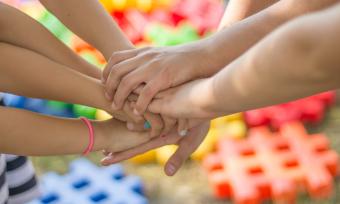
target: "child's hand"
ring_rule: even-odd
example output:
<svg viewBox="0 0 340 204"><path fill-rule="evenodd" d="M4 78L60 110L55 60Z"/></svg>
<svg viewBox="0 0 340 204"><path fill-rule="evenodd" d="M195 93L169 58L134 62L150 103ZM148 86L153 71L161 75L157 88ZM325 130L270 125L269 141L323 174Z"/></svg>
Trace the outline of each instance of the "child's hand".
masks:
<svg viewBox="0 0 340 204"><path fill-rule="evenodd" d="M146 111L148 105L154 96L160 91L168 88L173 87L194 79L203 77L211 74L213 65L212 56L207 54L206 43L192 43L178 46L157 48L145 48L123 51L114 53L111 58L103 73L102 81L105 83L105 88L108 98L113 101L112 105L116 110L121 109L130 93L140 85L145 84L136 103L136 109L135 113L141 115Z"/></svg>
<svg viewBox="0 0 340 204"><path fill-rule="evenodd" d="M106 150L112 152L117 152L129 149L130 148L140 145L148 141L152 138L150 134L147 133L149 132L134 132L127 129L123 123L113 119L109 119L111 120L101 121L94 123L95 127L95 134L99 136L95 138L102 139L106 140L105 144L107 144Z"/></svg>
<svg viewBox="0 0 340 204"><path fill-rule="evenodd" d="M165 167L165 173L169 176L173 176L178 170L182 165L199 146L202 142L207 134L209 126L209 122L206 122L201 125L190 130L187 136L182 137L174 132L164 137L156 137L145 143L127 150L121 152L113 153L106 152L107 156L100 162L104 165L108 165L122 161L146 152L150 150L155 149L167 145L173 144L177 144L178 148L168 161Z"/></svg>

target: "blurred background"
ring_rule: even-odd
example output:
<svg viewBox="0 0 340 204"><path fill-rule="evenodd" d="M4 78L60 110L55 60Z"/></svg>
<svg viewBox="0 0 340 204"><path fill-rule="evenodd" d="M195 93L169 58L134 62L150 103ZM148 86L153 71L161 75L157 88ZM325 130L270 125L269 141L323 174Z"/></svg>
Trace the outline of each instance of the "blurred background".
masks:
<svg viewBox="0 0 340 204"><path fill-rule="evenodd" d="M339 162L337 154L340 153L340 107L335 90L289 103L222 117L212 121L210 130L204 142L191 158L174 177L167 177L162 170L166 161L176 148L175 146L167 146L144 154L123 163L123 167L127 175L135 175L141 178L144 187L142 195L152 204L205 204L232 203L236 194L243 194L251 199L243 203L252 203L271 202L274 197L274 202L291 203L275 196L273 192L266 193L266 188L271 189L271 184L277 181L292 181L292 187L287 187L287 191L297 193L297 203L340 203L339 192L339 184L337 180ZM215 32L228 1L215 0L99 0L112 16L131 41L138 47L149 45L158 46L170 46L193 41L206 37ZM91 63L101 68L105 65L105 61L101 54L89 45L78 38L35 0L5 0L4 2L16 7L36 19L73 50ZM7 106L22 108L37 112L64 117L76 117L83 116L93 119L103 120L111 117L104 111L81 105L27 98L9 94L5 94L4 101ZM291 154L295 162L289 163L288 167L273 166L287 173L288 177L284 177L279 173L270 173L263 171L261 166L266 162L260 162L260 169L250 170L246 168L253 161L257 161L259 156L270 152L260 153L252 139L252 133L265 127L276 134L271 135L270 141L276 144L284 141L284 146L277 146ZM61 175L68 173L70 163L79 158L79 154L74 156L36 157L31 158L38 174L43 181L47 172L55 172ZM295 147L294 138L300 138L299 133L282 140L283 130L289 128L296 129L300 124L304 125L308 132L302 142L310 145ZM256 197L252 200L252 193L241 191L258 182L259 178L264 178L266 182L255 185ZM225 155L224 144L231 142L236 147L233 156ZM249 171L249 177L231 171L232 167L241 163L248 165L240 166L240 171ZM102 154L94 153L87 158L95 164L99 164ZM273 160L282 160L281 155L275 153L269 158ZM252 148L251 153L244 151L243 146ZM289 171L300 172L299 176L292 176ZM58 203L58 201L45 202L37 200L36 203ZM304 163L304 158L309 158L309 164ZM96 201L95 203L109 203L104 201ZM315 164L309 165L314 158ZM326 176L330 181L322 180ZM242 156L247 155L247 162ZM327 158L330 154L332 159ZM48 195L47 189L44 193Z"/></svg>

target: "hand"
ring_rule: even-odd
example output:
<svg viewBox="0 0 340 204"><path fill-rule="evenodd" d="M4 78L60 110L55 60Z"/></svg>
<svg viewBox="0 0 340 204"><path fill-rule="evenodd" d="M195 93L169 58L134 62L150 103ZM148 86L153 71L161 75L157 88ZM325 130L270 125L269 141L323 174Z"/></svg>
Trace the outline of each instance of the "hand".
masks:
<svg viewBox="0 0 340 204"><path fill-rule="evenodd" d="M125 127L124 123L118 121L114 119L108 119L110 120L101 121L97 121L93 123L95 129L95 133L97 136L98 140L104 138L105 142L105 144L107 144L106 150L112 152L117 152L129 149L130 148L140 145L152 139L151 135L146 132L134 132L129 130Z"/></svg>
<svg viewBox="0 0 340 204"><path fill-rule="evenodd" d="M201 41L194 43L170 47L152 48L145 48L123 51L114 53L111 58L103 73L102 81L105 85L106 93L109 99L113 100L112 106L117 110L121 109L126 99L132 91L144 83L146 85L141 91L136 104L135 115L142 115L146 110L148 105L152 99L158 92L181 84L194 79L203 77L212 74L210 70L214 65L212 60L213 56L208 54L208 50L205 43Z"/></svg>
<svg viewBox="0 0 340 204"><path fill-rule="evenodd" d="M207 134L209 126L209 122L205 122L205 123L197 127L193 128L189 131L188 135L183 137L178 135L174 132L164 137L156 137L145 143L127 150L120 152L115 153L111 153L107 150L105 154L108 155L100 162L104 165L108 165L116 163L146 152L153 149L172 144L177 144L178 148L174 154L169 159L165 166L165 173L169 176L173 176L183 164L190 156L199 146L202 142Z"/></svg>
<svg viewBox="0 0 340 204"><path fill-rule="evenodd" d="M215 103L215 98L213 90L213 78L206 79L202 79L190 82L177 87L169 89L158 94L155 97L148 107L149 111L154 113L159 114L170 117L181 119L191 118L202 119L210 119L220 114L211 108Z"/></svg>
<svg viewBox="0 0 340 204"><path fill-rule="evenodd" d="M163 117L158 114L154 114L147 112L142 115L144 116L138 116L132 113L135 105L135 101L138 97L132 93L129 97L129 101L126 101L124 104L123 110L114 111L109 108L109 112L114 118L127 123L126 124L127 128L131 131L149 131L150 136L152 137L167 134L176 124L176 120L167 117Z"/></svg>

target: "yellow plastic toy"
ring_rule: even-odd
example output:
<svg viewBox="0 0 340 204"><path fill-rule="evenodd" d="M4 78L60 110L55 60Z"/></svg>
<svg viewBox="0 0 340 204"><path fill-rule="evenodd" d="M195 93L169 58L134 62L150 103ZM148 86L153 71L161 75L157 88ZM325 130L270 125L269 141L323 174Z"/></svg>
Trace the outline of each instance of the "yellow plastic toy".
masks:
<svg viewBox="0 0 340 204"><path fill-rule="evenodd" d="M134 157L128 160L129 161L136 164L144 164L151 163L156 161L156 150L152 150L150 151L149 151L145 153Z"/></svg>
<svg viewBox="0 0 340 204"><path fill-rule="evenodd" d="M139 10L143 12L149 12L155 9L160 8L164 9L167 8L171 8L169 7L175 3L175 1L173 0L100 0L100 1L105 8L109 13L116 11L118 11L122 12L128 9L134 8Z"/></svg>
<svg viewBox="0 0 340 204"><path fill-rule="evenodd" d="M161 165L164 165L175 151L176 151L177 147L176 145L167 145L169 146L165 146L157 149L156 152L157 153L156 158L157 162Z"/></svg>
<svg viewBox="0 0 340 204"><path fill-rule="evenodd" d="M112 116L105 111L101 110L98 109L96 113L96 119L99 120L107 120L112 118Z"/></svg>

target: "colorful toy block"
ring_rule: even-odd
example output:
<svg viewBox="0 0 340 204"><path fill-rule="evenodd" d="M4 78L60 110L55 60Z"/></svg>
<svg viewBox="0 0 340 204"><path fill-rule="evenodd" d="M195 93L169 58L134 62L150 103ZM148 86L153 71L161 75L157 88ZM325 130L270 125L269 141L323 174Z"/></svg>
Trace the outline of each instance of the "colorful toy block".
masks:
<svg viewBox="0 0 340 204"><path fill-rule="evenodd" d="M72 105L60 102L42 100L42 99L27 98L22 96L19 96L11 94L4 94L3 98L4 104L5 106L17 108L24 109L40 113L47 115L51 115L63 117L74 117L74 115L71 109Z"/></svg>
<svg viewBox="0 0 340 204"><path fill-rule="evenodd" d="M204 159L203 166L207 171L210 183L216 197L232 199L238 204L250 204L260 203L265 200L272 199L276 202L287 203L294 203L297 192L303 190L307 191L312 198L322 198L331 196L333 188L333 179L339 170L339 157L335 151L329 149L329 142L326 136L322 134L318 134L308 135L300 122L292 122L284 124L281 128L279 132L272 132L265 126L253 128L249 132L249 137L245 140L236 140L225 138L219 141L217 147L217 151Z"/></svg>
<svg viewBox="0 0 340 204"><path fill-rule="evenodd" d="M95 118L98 120L107 120L112 118L112 116L108 113L105 111L98 109L97 109Z"/></svg>
<svg viewBox="0 0 340 204"><path fill-rule="evenodd" d="M126 176L122 166L118 164L100 168L85 159L78 159L70 164L70 172L64 175L59 175L55 173L48 173L41 177L41 188L42 194L41 198L28 203L31 204L81 204L137 204L147 204L148 202L144 195L144 188L142 182L138 176Z"/></svg>
<svg viewBox="0 0 340 204"><path fill-rule="evenodd" d="M174 18L178 21L185 19L191 23L198 31L201 35L208 31L215 30L217 28L224 11L223 2L215 0L181 0L174 6L172 10Z"/></svg>
<svg viewBox="0 0 340 204"><path fill-rule="evenodd" d="M334 103L335 99L335 91L330 91L324 93L287 103L254 110L244 112L246 122L248 126L253 127L264 125L269 125L274 128L278 128L287 122L298 120L308 123L316 124L321 122L324 117L325 111Z"/></svg>
<svg viewBox="0 0 340 204"><path fill-rule="evenodd" d="M139 10L143 12L149 12L155 9L158 9L163 8L161 9L169 8L174 2L174 0L100 0L100 1L107 11L111 13L112 12L123 11L131 9L135 9Z"/></svg>
<svg viewBox="0 0 340 204"><path fill-rule="evenodd" d="M95 119L96 117L96 113L97 109L90 107L82 105L75 104L74 106L73 104L73 112L76 117L82 117L80 116L85 117L91 119Z"/></svg>
<svg viewBox="0 0 340 204"><path fill-rule="evenodd" d="M38 21L43 25L60 40L64 42L66 44L70 44L72 34L54 15L49 12L45 10L40 18L38 18Z"/></svg>
<svg viewBox="0 0 340 204"><path fill-rule="evenodd" d="M190 42L198 40L200 37L197 31L190 23L184 22L175 27L176 28L159 24L155 24L151 25L148 27L144 38L148 41L151 42L156 45L161 46L169 46L181 44Z"/></svg>

